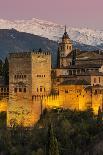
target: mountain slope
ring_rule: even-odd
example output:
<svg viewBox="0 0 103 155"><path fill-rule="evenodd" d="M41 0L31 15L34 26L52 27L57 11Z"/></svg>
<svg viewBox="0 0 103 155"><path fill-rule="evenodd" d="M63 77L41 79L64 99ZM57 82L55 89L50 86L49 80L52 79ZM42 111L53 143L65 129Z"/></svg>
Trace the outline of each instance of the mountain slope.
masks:
<svg viewBox="0 0 103 155"><path fill-rule="evenodd" d="M42 50L51 51L52 55L53 65L54 66L56 65L57 51L58 47L58 43L54 41L50 40L46 38L31 34L23 32L18 32L17 30L13 29L9 30L5 29L0 29L0 58L5 58L8 54L10 52L19 52L32 51L33 49L35 50L39 50L39 48L42 48ZM94 50L98 49L96 47L82 44L78 44L77 42L74 42L74 48L78 48L82 50Z"/></svg>
<svg viewBox="0 0 103 155"><path fill-rule="evenodd" d="M4 58L4 57L8 56L8 53L13 52L27 52L27 51L29 52L34 50L38 51L40 47L42 50L51 51L53 58L56 57L57 46L57 42L53 41L50 41L49 39L38 36L23 32L19 32L13 29L9 30L5 29L1 30L0 31L0 58Z"/></svg>
<svg viewBox="0 0 103 155"><path fill-rule="evenodd" d="M0 29L9 29L13 28L21 32L25 32L30 33L36 35L37 35L48 38L48 39L56 41L60 40L61 37L64 31L64 27L63 25L59 25L51 22L41 20L33 18L34 19L28 20L16 20L12 21L0 19ZM78 42L79 44L83 44L95 46L99 46L99 48L103 49L103 31L95 30L84 28L72 28L68 27L67 30L67 31L69 35L72 40Z"/></svg>

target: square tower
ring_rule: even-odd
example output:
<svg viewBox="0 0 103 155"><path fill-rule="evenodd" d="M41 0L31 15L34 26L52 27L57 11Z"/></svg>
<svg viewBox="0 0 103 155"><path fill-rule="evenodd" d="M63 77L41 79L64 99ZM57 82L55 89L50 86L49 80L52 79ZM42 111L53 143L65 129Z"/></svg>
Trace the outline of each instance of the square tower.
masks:
<svg viewBox="0 0 103 155"><path fill-rule="evenodd" d="M51 56L50 52L35 52L37 53L32 53L32 97L34 97L34 98L38 96L44 97L42 96L48 96L50 94L51 90Z"/></svg>
<svg viewBox="0 0 103 155"><path fill-rule="evenodd" d="M9 104L7 114L7 125L10 126L14 125L15 124L21 124L24 126L29 127L33 125L35 121L35 114L36 112L33 103L34 103L33 100L34 98L40 96L44 96L50 94L51 90L51 56L50 52L25 52L23 53L10 53L9 56L9 93L10 91L9 98Z"/></svg>

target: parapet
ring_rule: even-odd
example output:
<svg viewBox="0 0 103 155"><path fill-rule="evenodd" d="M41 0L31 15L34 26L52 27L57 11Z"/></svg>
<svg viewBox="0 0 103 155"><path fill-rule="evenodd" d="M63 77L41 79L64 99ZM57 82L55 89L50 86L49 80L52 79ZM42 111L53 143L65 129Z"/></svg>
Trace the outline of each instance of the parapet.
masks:
<svg viewBox="0 0 103 155"><path fill-rule="evenodd" d="M28 52L19 52L9 53L9 58L12 58L10 57L14 58L18 58L29 57L33 54L34 55L51 55L51 52L49 51L40 51L42 52L38 51L33 51L35 50Z"/></svg>
<svg viewBox="0 0 103 155"><path fill-rule="evenodd" d="M9 58L19 58L30 57L31 56L31 52L16 52L14 53L9 53Z"/></svg>
<svg viewBox="0 0 103 155"><path fill-rule="evenodd" d="M33 51L32 54L35 55L51 55L51 52L49 51L40 51L42 52L37 51Z"/></svg>

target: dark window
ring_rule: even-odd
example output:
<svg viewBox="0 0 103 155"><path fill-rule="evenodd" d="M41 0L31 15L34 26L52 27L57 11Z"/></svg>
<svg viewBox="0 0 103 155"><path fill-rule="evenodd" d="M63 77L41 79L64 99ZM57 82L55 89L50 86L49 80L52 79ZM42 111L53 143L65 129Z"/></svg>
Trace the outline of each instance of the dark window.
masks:
<svg viewBox="0 0 103 155"><path fill-rule="evenodd" d="M22 92L22 88L19 88L19 92Z"/></svg>
<svg viewBox="0 0 103 155"><path fill-rule="evenodd" d="M44 87L44 91L45 93L45 89Z"/></svg>
<svg viewBox="0 0 103 155"><path fill-rule="evenodd" d="M17 92L17 88L14 88L14 92L16 93Z"/></svg>
<svg viewBox="0 0 103 155"><path fill-rule="evenodd" d="M57 79L57 83L58 82L61 80Z"/></svg>
<svg viewBox="0 0 103 155"><path fill-rule="evenodd" d="M42 88L40 88L40 92L42 92Z"/></svg>
<svg viewBox="0 0 103 155"><path fill-rule="evenodd" d="M4 88L4 92L6 92L6 88Z"/></svg>
<svg viewBox="0 0 103 155"><path fill-rule="evenodd" d="M65 90L65 93L68 93L68 90Z"/></svg>
<svg viewBox="0 0 103 155"><path fill-rule="evenodd" d="M73 74L76 75L76 70L73 70Z"/></svg>
<svg viewBox="0 0 103 155"><path fill-rule="evenodd" d="M95 90L95 96L97 94L97 90Z"/></svg>
<svg viewBox="0 0 103 155"><path fill-rule="evenodd" d="M24 78L26 78L26 75L24 75Z"/></svg>
<svg viewBox="0 0 103 155"><path fill-rule="evenodd" d="M72 71L70 69L69 71L69 75L72 75Z"/></svg>
<svg viewBox="0 0 103 155"><path fill-rule="evenodd" d="M26 92L26 88L24 88L24 92Z"/></svg>
<svg viewBox="0 0 103 155"><path fill-rule="evenodd" d="M3 92L3 88L1 88L1 92Z"/></svg>
<svg viewBox="0 0 103 155"><path fill-rule="evenodd" d="M38 93L38 89L37 87L37 91Z"/></svg>
<svg viewBox="0 0 103 155"><path fill-rule="evenodd" d="M100 82L100 76L99 78L99 84Z"/></svg>

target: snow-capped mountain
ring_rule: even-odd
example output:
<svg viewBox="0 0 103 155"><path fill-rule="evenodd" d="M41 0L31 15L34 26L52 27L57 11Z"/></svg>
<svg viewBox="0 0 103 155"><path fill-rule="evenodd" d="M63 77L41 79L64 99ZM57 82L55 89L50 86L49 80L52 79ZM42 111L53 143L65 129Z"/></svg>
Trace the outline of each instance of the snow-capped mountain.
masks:
<svg viewBox="0 0 103 155"><path fill-rule="evenodd" d="M64 27L63 25L59 25L51 22L46 21L33 18L34 19L28 20L14 20L12 21L8 20L0 19L0 29L11 29L13 28L21 32L25 32L40 36L45 37L51 40L59 41L64 32ZM96 30L85 28L75 28L67 27L67 31L69 35L72 40L83 44L90 45L94 46L103 45L103 31L101 30ZM14 35L13 37L15 37Z"/></svg>

